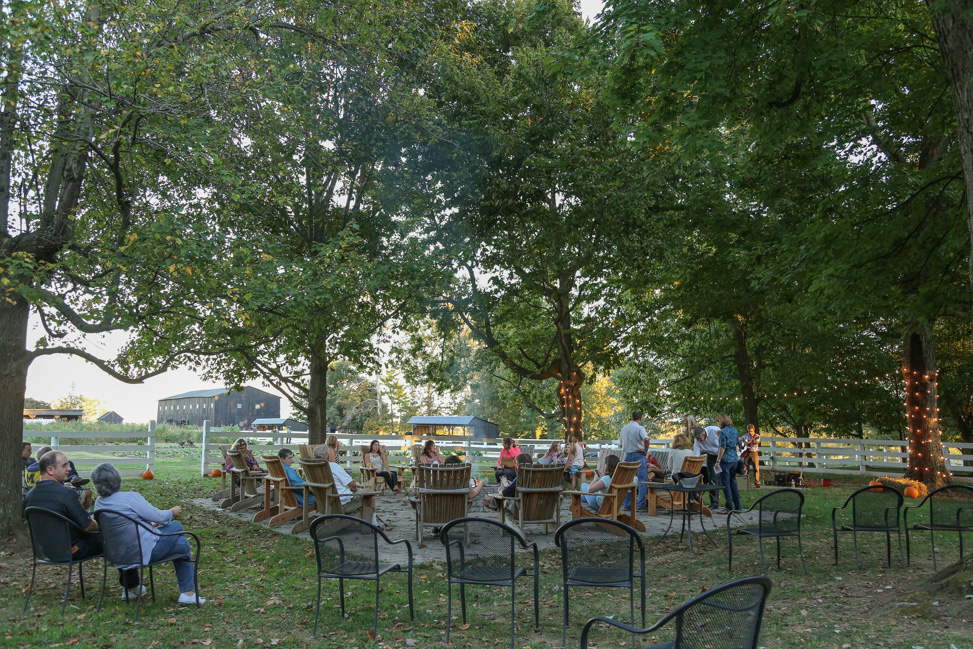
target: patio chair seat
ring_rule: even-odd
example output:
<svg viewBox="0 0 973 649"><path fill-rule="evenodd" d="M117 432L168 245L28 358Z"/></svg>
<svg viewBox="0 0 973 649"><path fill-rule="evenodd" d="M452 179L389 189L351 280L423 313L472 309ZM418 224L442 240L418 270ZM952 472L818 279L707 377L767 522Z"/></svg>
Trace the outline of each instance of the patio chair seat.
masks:
<svg viewBox="0 0 973 649"><path fill-rule="evenodd" d="M609 569L580 567L572 570L567 578L567 584L581 586L585 585L596 586L622 586L629 585L632 581L630 571L621 569Z"/></svg>
<svg viewBox="0 0 973 649"><path fill-rule="evenodd" d="M401 566L397 563L393 564L356 561L347 561L326 572L321 575L332 578L348 578L356 576L368 575L372 576L376 575L383 575L388 572L393 571L398 571Z"/></svg>
<svg viewBox="0 0 973 649"><path fill-rule="evenodd" d="M473 583L483 585L510 585L511 581L515 580L525 573L524 567L516 567L512 574L509 567L501 566L471 566L461 571L454 580L454 583Z"/></svg>

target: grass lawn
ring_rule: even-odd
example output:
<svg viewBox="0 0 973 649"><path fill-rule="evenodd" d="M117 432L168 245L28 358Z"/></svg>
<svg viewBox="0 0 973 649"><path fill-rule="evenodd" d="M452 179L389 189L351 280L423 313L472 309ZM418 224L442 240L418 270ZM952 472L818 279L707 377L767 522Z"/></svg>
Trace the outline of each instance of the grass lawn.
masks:
<svg viewBox="0 0 973 649"><path fill-rule="evenodd" d="M444 644L446 608L445 566L440 562L418 566L415 573L416 622L409 620L404 574L384 578L378 638L371 639L374 591L370 582L346 585L347 618L340 618L336 583L325 583L317 638L312 638L316 586L313 548L308 541L285 536L184 502L187 498L207 496L217 488L218 480L198 477L198 450L160 446L153 482L127 478L122 488L138 490L159 508L183 503L183 525L201 536L200 593L209 600L201 609L176 605L177 588L171 568L163 565L156 570L157 602L144 601L139 623L133 623L134 605L122 604L113 573L101 613L95 612L101 577L101 562L91 562L85 575L89 598L70 601L65 618L58 616L66 569L41 566L29 610L22 610L30 573L30 549L9 547L0 552L0 647L67 646L134 648L193 646L216 647L424 647ZM927 536L914 536L912 568L904 569L894 560L892 569L884 568L884 535L862 535L863 571L855 571L850 534L842 535L840 567L833 566L830 510L866 481L835 478L835 487L807 489L803 530L808 576L802 574L795 541L784 540L781 570L770 560L767 575L775 582L764 618L760 646L768 649L897 647L932 649L973 649L973 561L959 566L957 535L936 537L940 572L934 574ZM727 571L726 536L717 534L718 550L700 540L694 556L675 537L647 550L647 622L649 626L684 600L731 579ZM518 584L517 647L560 647L562 625L560 555L550 550L541 554L541 632L533 632L529 581ZM468 625L463 625L454 601L453 647L509 647L509 590L471 587ZM611 589L573 590L568 647L578 647L583 621L596 615L611 615L628 622L628 593ZM743 539L734 544L734 578L760 573L756 540ZM629 647L630 636L606 630L594 630L592 637L599 647ZM645 645L671 640L671 636L642 637ZM744 506L766 491L744 492ZM390 536L410 538L408 529L395 529Z"/></svg>

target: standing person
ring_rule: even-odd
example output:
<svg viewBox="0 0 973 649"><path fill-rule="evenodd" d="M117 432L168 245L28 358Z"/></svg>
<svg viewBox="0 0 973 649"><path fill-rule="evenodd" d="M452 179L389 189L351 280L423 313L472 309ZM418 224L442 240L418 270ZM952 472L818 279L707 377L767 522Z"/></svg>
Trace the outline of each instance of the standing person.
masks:
<svg viewBox="0 0 973 649"><path fill-rule="evenodd" d="M380 444L378 440L372 440L363 458L363 463L376 471L375 475L384 479L389 487L391 487L394 494L399 494L400 490L397 483L397 472L390 471L387 454L385 448Z"/></svg>
<svg viewBox="0 0 973 649"><path fill-rule="evenodd" d="M693 431L697 425L696 420L694 416L690 414L685 414L683 420L683 434L688 438L692 438Z"/></svg>
<svg viewBox="0 0 973 649"><path fill-rule="evenodd" d="M280 459L286 476L287 476L290 486L295 487L303 487L304 481L300 474L291 467L294 461L294 454L290 449L284 448L278 451L278 456ZM293 491L294 495L297 502L298 506L303 507L303 491ZM309 508L315 506L315 500L314 495L309 494L308 503Z"/></svg>
<svg viewBox="0 0 973 649"><path fill-rule="evenodd" d="M752 463L752 469L754 472L755 486L759 488L761 484L760 479L759 450L760 436L753 424L747 426L748 432L741 441L744 451L740 463L744 465L745 472L752 470L747 467L747 463Z"/></svg>
<svg viewBox="0 0 973 649"><path fill-rule="evenodd" d="M632 421L623 428L620 433L619 443L625 453L624 462L640 462L637 474L639 482L636 509L643 509L647 507L646 497L647 493L647 486L641 483L646 482L648 478L648 472L646 458L647 451L649 447L649 439L645 429L641 424L643 415L641 411L635 410L632 414ZM622 505L622 509L628 509L631 505L631 494L629 490Z"/></svg>
<svg viewBox="0 0 973 649"><path fill-rule="evenodd" d="M717 459L719 451L719 436L720 430L718 426L708 426L704 428L699 426L693 428L694 452L700 456L705 456L704 476L707 482L715 485L722 486L722 480L720 470L717 464ZM719 504L719 491L710 491L710 498L711 508L717 508Z"/></svg>
<svg viewBox="0 0 973 649"><path fill-rule="evenodd" d="M509 466L511 460L515 461L520 454L520 450L512 438L508 437L504 437L502 441L502 449L498 458L497 465L495 469L495 477L499 483L502 478L506 477L508 481L513 481L516 477L516 466ZM508 460L508 466L504 466L504 460Z"/></svg>
<svg viewBox="0 0 973 649"><path fill-rule="evenodd" d="M575 435L569 435L565 447L566 465L565 470L570 477L572 488L577 490L580 473L583 469L584 465L584 449Z"/></svg>
<svg viewBox="0 0 973 649"><path fill-rule="evenodd" d="M140 527L136 529L127 521L118 517L109 517L105 522L104 533L114 532L126 535L126 546L135 550L131 558L135 563L123 567L134 570L138 566L139 554L136 549L141 547L142 566L171 556L180 593L178 604L204 604L206 600L198 596L195 589L191 548L186 537L181 535L160 536ZM104 463L97 466L91 473L91 478L99 495L94 510L112 510L131 517L143 523L157 527L159 534L182 532L184 528L176 518L181 514L181 507L177 505L169 509L156 509L138 492L121 492L121 474L112 464ZM122 597L128 599L138 595L130 591Z"/></svg>
<svg viewBox="0 0 973 649"><path fill-rule="evenodd" d="M24 500L24 507L39 507L59 514L71 520L84 531L79 533L76 528L71 527L72 558L78 560L102 553L102 545L97 523L94 519L82 506L74 490L63 486L70 472L70 465L65 455L61 452L48 450L38 461L40 476ZM123 588L122 599L139 596L137 590L141 588L141 594L145 595L145 588L139 585L138 570L119 570L119 581Z"/></svg>
<svg viewBox="0 0 973 649"><path fill-rule="evenodd" d="M735 475L735 471L739 458L737 452L737 446L739 439L739 433L732 425L732 419L725 413L720 413L716 420L721 429L719 437L719 450L717 458L717 463L720 468L725 500L727 508L719 512L723 514L728 513L729 509L741 510L740 497Z"/></svg>

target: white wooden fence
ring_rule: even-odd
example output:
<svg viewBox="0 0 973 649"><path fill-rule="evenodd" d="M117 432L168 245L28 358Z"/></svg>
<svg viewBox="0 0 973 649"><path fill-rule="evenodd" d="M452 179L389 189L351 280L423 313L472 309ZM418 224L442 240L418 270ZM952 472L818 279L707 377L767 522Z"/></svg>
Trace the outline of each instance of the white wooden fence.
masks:
<svg viewBox="0 0 973 649"><path fill-rule="evenodd" d="M74 463L80 474L86 477L95 466L108 461L117 467L123 477L140 476L146 470L155 467L156 421L149 421L146 430L133 432L73 432L42 430L24 430L24 437L50 437L50 446L55 450L61 451ZM124 440L124 443L78 444L62 443L71 439L112 440Z"/></svg>
<svg viewBox="0 0 973 649"><path fill-rule="evenodd" d="M865 476L896 476L905 473L908 449L905 441L817 438L763 437L761 441L760 458L763 470L812 473L842 474ZM443 456L453 453L472 463L474 472L488 473L495 468L502 440L475 441L461 436L423 437L410 435L390 436L374 436L342 434L337 436L342 446L341 464L353 469L360 464L359 447L377 439L389 452L391 464L408 464L410 445L430 439L435 440ZM284 445L297 453L297 444L307 443L308 433L289 432L280 434L276 444L265 432L255 436L243 434L249 441L249 448L256 457L275 453ZM204 424L204 438L201 454L201 475L209 475L211 469L224 465L219 445L231 443L240 433L223 437L218 431L207 431L208 426ZM973 444L943 443L955 479L964 482L973 482L973 466L964 466L964 461L973 461ZM538 439L517 439L518 446L533 445L535 457L545 452L552 440ZM586 442L589 451L619 447L614 440L591 440ZM668 448L671 439L652 439L651 447Z"/></svg>

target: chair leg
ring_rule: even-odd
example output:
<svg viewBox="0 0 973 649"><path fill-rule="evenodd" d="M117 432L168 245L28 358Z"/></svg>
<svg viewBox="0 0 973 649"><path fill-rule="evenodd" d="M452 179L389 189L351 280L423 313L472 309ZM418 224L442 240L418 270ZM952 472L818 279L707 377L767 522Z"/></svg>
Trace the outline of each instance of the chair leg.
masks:
<svg viewBox="0 0 973 649"><path fill-rule="evenodd" d="M855 529L853 529L853 539L855 555L856 567L857 571L861 569L860 565L858 552L857 547L857 533Z"/></svg>
<svg viewBox="0 0 973 649"><path fill-rule="evenodd" d="M510 644L511 649L515 649L515 618L516 610L515 581L511 583L511 646Z"/></svg>
<svg viewBox="0 0 973 649"><path fill-rule="evenodd" d="M142 591L142 586L144 583L144 568L141 568L139 572L139 578L140 586L137 591L136 598L136 611L134 620L137 621L140 613L141 602L143 598ZM151 589L154 602L154 582L152 566L150 564L149 569L149 573L150 589Z"/></svg>
<svg viewBox="0 0 973 649"><path fill-rule="evenodd" d="M414 621L413 589L413 573L411 564L408 571L408 595L409 601L410 619Z"/></svg>
<svg viewBox="0 0 973 649"><path fill-rule="evenodd" d="M451 595L452 585L452 581L448 581L448 586L447 626L446 646L450 647L451 616L452 594ZM464 622L465 625L465 619Z"/></svg>
<svg viewBox="0 0 973 649"><path fill-rule="evenodd" d="M935 535L933 530L930 530L931 542L932 554L934 567L934 571L937 570L936 554L935 547ZM907 533L907 540L908 538L908 531ZM908 541L907 544L908 547Z"/></svg>
<svg viewBox="0 0 973 649"><path fill-rule="evenodd" d="M535 559L534 570L534 602L535 624L534 631L538 633L540 629L539 626L539 559Z"/></svg>
<svg viewBox="0 0 973 649"><path fill-rule="evenodd" d="M761 559L762 574L766 575L765 557L764 554L763 547L762 543L763 537L758 535L758 545L760 553Z"/></svg>
<svg viewBox="0 0 973 649"><path fill-rule="evenodd" d="M62 604L62 608L61 615L63 617L65 612L66 606L67 601L69 596L71 579L73 572L73 565L69 565L69 572L64 596Z"/></svg>
<svg viewBox="0 0 973 649"><path fill-rule="evenodd" d="M467 614L466 609L465 588L465 584L461 582L460 587L460 596L461 602L462 618L463 624L466 624Z"/></svg>
<svg viewBox="0 0 973 649"><path fill-rule="evenodd" d="M964 549L963 540L963 535L962 537L963 531L961 530L958 532L959 536L959 543L960 559L962 562Z"/></svg>
<svg viewBox="0 0 973 649"><path fill-rule="evenodd" d="M898 529L897 531L899 551L900 553L900 563L904 569L905 567L905 560L903 556L901 532L901 529Z"/></svg>
<svg viewBox="0 0 973 649"><path fill-rule="evenodd" d="M886 530L887 542L887 564L890 569L891 567L891 541L890 532Z"/></svg>
<svg viewBox="0 0 973 649"><path fill-rule="evenodd" d="M780 536L776 537L777 561L777 568L780 569L781 565L781 547Z"/></svg>
<svg viewBox="0 0 973 649"><path fill-rule="evenodd" d="M29 604L29 600L31 596L35 579L36 573L36 559L33 563L32 575L30 584L28 589L24 607L24 612L26 612Z"/></svg>
<svg viewBox="0 0 973 649"><path fill-rule="evenodd" d="M906 554L907 566L911 566L911 549L909 532L909 528L907 526L905 531L906 541Z"/></svg>
<svg viewBox="0 0 973 649"><path fill-rule="evenodd" d="M833 538L834 560L834 565L838 567L838 541L837 530L833 530Z"/></svg>
<svg viewBox="0 0 973 649"><path fill-rule="evenodd" d="M85 599L84 585L83 568L84 562L78 564L79 568L79 578L80 590L82 599Z"/></svg>
<svg viewBox="0 0 973 649"><path fill-rule="evenodd" d="M379 609L380 578L376 575L375 585L375 604L374 627L373 636L377 636Z"/></svg>
<svg viewBox="0 0 973 649"><path fill-rule="evenodd" d="M802 564L802 568L805 576L807 575L806 564L803 555L803 550L802 546L801 537L799 533L797 537L799 546L799 553Z"/></svg>
<svg viewBox="0 0 973 649"><path fill-rule="evenodd" d="M339 593L341 612L342 618L346 617L345 616L345 605L343 583L343 579L339 577Z"/></svg>
<svg viewBox="0 0 973 649"><path fill-rule="evenodd" d="M566 630L569 624L569 587L566 582L562 588L564 604L563 605L562 643L562 649L566 649Z"/></svg>
<svg viewBox="0 0 973 649"><path fill-rule="evenodd" d="M732 574L732 556L733 552L732 539L732 533L728 523L727 527L728 543L728 574Z"/></svg>
<svg viewBox="0 0 973 649"><path fill-rule="evenodd" d="M319 616L321 599L321 584L322 580L319 574L318 581L318 589L316 605L315 619L312 637L316 637L316 631L317 629Z"/></svg>
<svg viewBox="0 0 973 649"><path fill-rule="evenodd" d="M97 608L95 612L100 612L106 588L107 578L107 560L103 560L103 581L101 591Z"/></svg>

